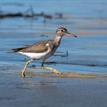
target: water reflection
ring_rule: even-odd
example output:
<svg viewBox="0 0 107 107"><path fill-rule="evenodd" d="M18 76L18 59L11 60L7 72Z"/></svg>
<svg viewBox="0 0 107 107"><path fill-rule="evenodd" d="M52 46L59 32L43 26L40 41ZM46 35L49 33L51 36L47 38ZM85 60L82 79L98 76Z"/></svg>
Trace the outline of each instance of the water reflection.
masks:
<svg viewBox="0 0 107 107"><path fill-rule="evenodd" d="M27 90L33 89L31 90L40 89L42 92L42 90L46 90L44 91L51 89L56 89L58 85L60 82L59 83L58 79L47 77L43 78L45 77L40 78L42 77L28 78L30 77L23 79L22 78L22 82L21 85L20 83L18 87L18 83L16 88L23 89L29 89Z"/></svg>

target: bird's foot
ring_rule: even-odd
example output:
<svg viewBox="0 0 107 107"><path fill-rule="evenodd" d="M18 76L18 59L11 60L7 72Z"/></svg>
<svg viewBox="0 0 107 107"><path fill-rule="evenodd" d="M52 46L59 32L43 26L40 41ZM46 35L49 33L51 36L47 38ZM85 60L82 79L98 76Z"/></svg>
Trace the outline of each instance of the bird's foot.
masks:
<svg viewBox="0 0 107 107"><path fill-rule="evenodd" d="M45 69L46 69L50 71L55 74L59 75L63 74L62 73L55 69L51 67L44 66L40 68Z"/></svg>
<svg viewBox="0 0 107 107"><path fill-rule="evenodd" d="M59 75L63 74L62 73L56 70L53 70L52 73Z"/></svg>

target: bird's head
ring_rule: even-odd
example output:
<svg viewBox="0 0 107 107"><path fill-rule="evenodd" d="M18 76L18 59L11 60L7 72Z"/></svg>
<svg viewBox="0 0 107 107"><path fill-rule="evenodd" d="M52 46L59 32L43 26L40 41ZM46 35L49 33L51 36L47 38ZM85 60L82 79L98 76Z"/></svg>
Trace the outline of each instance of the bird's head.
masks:
<svg viewBox="0 0 107 107"><path fill-rule="evenodd" d="M63 26L59 27L56 31L56 35L61 36L69 36L78 37L76 35L70 32L68 32L68 30L64 27Z"/></svg>

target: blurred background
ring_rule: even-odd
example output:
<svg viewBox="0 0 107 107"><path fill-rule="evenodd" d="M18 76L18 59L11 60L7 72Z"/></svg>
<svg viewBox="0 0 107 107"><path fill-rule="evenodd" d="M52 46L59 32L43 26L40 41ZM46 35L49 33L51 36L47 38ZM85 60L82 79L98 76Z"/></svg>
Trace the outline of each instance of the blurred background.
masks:
<svg viewBox="0 0 107 107"><path fill-rule="evenodd" d="M78 72L91 73L107 73L107 38L107 11L106 13L107 7L107 1L105 0L65 0L30 0L1 0L0 3L0 64L1 68L0 69L10 69L11 71L11 68L16 70L22 68L23 63L25 62L26 58L17 54L12 53L10 49L32 44L40 40L44 40L49 38L53 38L55 31L57 27L62 25L68 28L68 30L78 35L78 38L63 38L61 46L53 57L48 60L51 61L55 62L55 64L51 64L48 66L53 66L63 72L70 71ZM40 64L36 62L35 62L34 64ZM63 68L62 66L63 63Z"/></svg>
<svg viewBox="0 0 107 107"><path fill-rule="evenodd" d="M0 0L0 107L107 107L107 0ZM71 32L79 36L77 38L68 38L66 37L62 39L62 42L55 55L48 59L48 63L46 63L46 66L52 67L62 72L72 72L67 74L67 75L71 74L72 78L62 78L65 76L61 76L55 78L48 75L48 77L38 76L32 78L28 75L23 79L20 78L19 74L24 66L25 62L27 59L26 57L13 53L11 49L20 47L35 43L41 40L52 39L58 26L64 26ZM40 61L36 61L29 65L27 70L37 72L46 72L42 69L34 69L34 65L41 65ZM77 78L75 78L75 73L80 73ZM98 74L97 79L95 74ZM87 78L85 77L87 74Z"/></svg>

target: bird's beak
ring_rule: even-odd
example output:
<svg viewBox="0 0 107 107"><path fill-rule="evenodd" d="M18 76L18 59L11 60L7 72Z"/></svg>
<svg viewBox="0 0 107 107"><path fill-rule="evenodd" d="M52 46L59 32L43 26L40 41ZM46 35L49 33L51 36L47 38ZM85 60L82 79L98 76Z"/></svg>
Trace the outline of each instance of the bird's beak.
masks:
<svg viewBox="0 0 107 107"><path fill-rule="evenodd" d="M69 36L77 37L78 36L70 32L66 32L67 33L64 35Z"/></svg>

